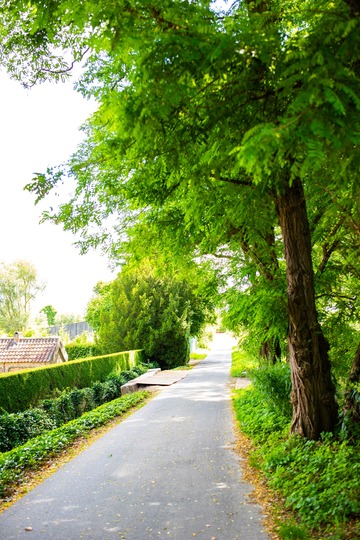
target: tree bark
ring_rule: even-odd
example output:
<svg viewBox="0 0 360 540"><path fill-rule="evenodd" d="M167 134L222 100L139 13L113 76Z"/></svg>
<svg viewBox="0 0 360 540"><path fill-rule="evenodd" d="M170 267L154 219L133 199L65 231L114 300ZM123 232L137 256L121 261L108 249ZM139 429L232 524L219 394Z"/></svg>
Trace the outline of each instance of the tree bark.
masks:
<svg viewBox="0 0 360 540"><path fill-rule="evenodd" d="M335 388L331 378L331 370L328 355L329 346L319 326L315 304L314 277L311 255L311 238L302 183L300 179L295 179L291 186L287 184L284 190L277 198L276 205L284 242L287 281L289 326L288 336L292 385L291 399L293 406L293 414L291 432L316 441L323 432L333 431L337 418L338 409L335 399Z"/></svg>
<svg viewBox="0 0 360 540"><path fill-rule="evenodd" d="M263 341L261 344L259 354L261 358L265 360L270 364L274 365L281 360L281 348L279 338L276 337L272 340Z"/></svg>
<svg viewBox="0 0 360 540"><path fill-rule="evenodd" d="M345 402L344 411L347 417L354 423L360 424L360 404L356 397L357 391L353 387L354 383L360 382L360 345L359 343L351 369L348 382L347 389L345 395Z"/></svg>

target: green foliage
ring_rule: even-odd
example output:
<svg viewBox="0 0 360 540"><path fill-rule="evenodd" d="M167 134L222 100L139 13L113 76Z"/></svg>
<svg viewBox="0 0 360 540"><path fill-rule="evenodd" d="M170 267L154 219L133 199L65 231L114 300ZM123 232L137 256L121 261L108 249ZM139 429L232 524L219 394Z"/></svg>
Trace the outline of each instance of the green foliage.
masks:
<svg viewBox="0 0 360 540"><path fill-rule="evenodd" d="M81 345L74 344L71 342L64 347L68 355L68 360L75 360L77 359L91 357L100 355L101 352L99 347L94 343L85 344Z"/></svg>
<svg viewBox="0 0 360 540"><path fill-rule="evenodd" d="M351 444L346 440L338 440L329 434L323 436L320 442L310 441L294 435L289 436L289 412L286 408L286 399L289 389L289 368L280 364L274 367L251 370L251 375L254 379L254 384L247 389L234 392L233 403L240 429L254 441L256 448L251 458L252 464L258 467L266 477L270 487L279 493L284 499L286 508L293 514L296 525L287 522L279 525L279 536L285 540L312 537L312 531L321 531L327 537L332 538L331 531L341 532L346 530L346 521L360 512L360 489L358 480L360 471L360 456L358 444Z"/></svg>
<svg viewBox="0 0 360 540"><path fill-rule="evenodd" d="M295 524L286 522L279 524L277 531L278 534L281 540L308 540L309 538L307 532L302 528Z"/></svg>
<svg viewBox="0 0 360 540"><path fill-rule="evenodd" d="M282 415L268 403L267 395L262 395L252 385L246 389L236 391L234 397L234 405L240 428L243 432L254 440L258 444L264 444L273 433L287 433L289 429L289 418Z"/></svg>
<svg viewBox="0 0 360 540"><path fill-rule="evenodd" d="M231 377L243 377L247 375L249 371L253 370L254 368L258 367L258 361L255 360L253 356L244 349L233 349L232 354Z"/></svg>
<svg viewBox="0 0 360 540"><path fill-rule="evenodd" d="M1 375L0 380L0 407L9 413L21 411L35 406L42 400L53 396L57 391L72 387L83 388L90 386L95 382L105 380L111 372L119 375L121 371L127 370L143 361L144 357L142 351L131 351L80 360L29 370Z"/></svg>
<svg viewBox="0 0 360 540"><path fill-rule="evenodd" d="M334 375L338 385L338 391L340 400L342 400L347 380L357 347L360 341L360 330L353 327L355 326L348 321L344 321L334 314L327 316L323 325L325 333L331 344L330 355Z"/></svg>
<svg viewBox="0 0 360 540"><path fill-rule="evenodd" d="M57 312L52 305L48 305L46 306L40 310L40 313L44 313L47 319L47 323L49 327L54 326L55 324L55 320Z"/></svg>
<svg viewBox="0 0 360 540"><path fill-rule="evenodd" d="M203 353L196 353L194 352L190 354L190 358L196 360L202 360L206 358L207 356L207 354Z"/></svg>
<svg viewBox="0 0 360 540"><path fill-rule="evenodd" d="M282 220L283 234L307 229L308 221L314 237L306 241L307 278L313 274L312 259L315 264L318 308L324 315L354 307L353 322L358 321L358 213L360 118L359 92L360 20L356 1L303 1L300 8L292 1L235 2L218 14L217 2L163 2L155 10L151 2L81 3L65 0L50 6L39 0L32 0L31 11L25 1L13 0L0 13L0 30L3 36L0 60L11 75L30 87L38 81L67 77L69 55L79 61L87 51L86 71L76 85L85 97L95 97L100 106L84 128L86 138L65 167L38 174L27 187L39 201L63 181L75 181L74 194L58 207L45 212L44 217L80 235L81 250L100 245L118 251L134 226L158 230L170 245L186 247L193 257L209 253L221 259L220 274L230 279L228 327L238 331L245 326L252 346L283 344L288 329L286 313L285 255L288 273L304 271L290 248L284 251L279 228L279 201L294 183L304 188L306 207L303 218ZM308 282L305 300L313 299L313 284ZM289 290L304 280L291 279ZM353 298L346 305L333 299ZM138 310L146 318L146 304ZM296 354L308 347L303 341ZM169 345L168 333L161 338ZM303 312L296 315L306 322Z"/></svg>
<svg viewBox="0 0 360 540"><path fill-rule="evenodd" d="M77 322L81 322L83 320L81 315L80 314L70 313L64 313L62 314L57 314L56 318L55 319L55 325L58 326L62 326L68 324L72 324Z"/></svg>
<svg viewBox="0 0 360 540"><path fill-rule="evenodd" d="M90 302L90 309L86 317L91 325L94 319L97 328L97 343L103 352L141 347L149 360L157 362L161 367L170 369L187 363L189 359L189 343L190 335L196 335L205 321L207 304L194 290L191 283L182 278L158 276L150 263L144 260L138 267L126 267L108 287L101 286L98 297Z"/></svg>
<svg viewBox="0 0 360 540"><path fill-rule="evenodd" d="M12 413L14 414L2 413L0 416L0 452L4 452L22 444L28 440L37 436L45 431L53 429L56 427L56 423L52 420L44 409L36 408L20 413Z"/></svg>
<svg viewBox="0 0 360 540"><path fill-rule="evenodd" d="M54 429L109 401L113 400L121 395L121 386L130 380L146 372L149 366L139 365L128 371L123 371L118 375L112 374L103 382L96 382L89 388L76 389L71 390L67 389L63 390L57 398L47 399L39 403L37 408L31 409L24 412L11 414L5 413L0 414L0 452L5 452L23 444L28 440L46 431Z"/></svg>
<svg viewBox="0 0 360 540"><path fill-rule="evenodd" d="M79 437L84 435L93 429L105 424L114 418L123 414L129 409L136 405L149 396L149 392L137 392L132 394L128 394L101 406L94 410L83 415L78 419L73 420L65 425L54 430L43 434L27 442L27 443L8 452L0 454L0 495L4 496L8 485L20 482L28 470L37 466L43 461L57 454L63 450Z"/></svg>
<svg viewBox="0 0 360 540"><path fill-rule="evenodd" d="M250 250L249 243L256 242L256 247L252 248L252 256L234 253L230 264L232 285L228 287L224 295L225 308L222 314L222 319L225 327L239 337L241 336L246 350L251 351L255 357L259 357L262 344L266 343L273 344L276 340L281 345L284 353L288 326L287 318L285 268L281 260L283 247L279 241L280 237L277 230L272 234L266 232L266 228L270 229L271 225L265 223L265 231L260 231L260 224L256 223L257 233L261 233L268 238L268 243L263 242L261 246L254 233L248 233L243 248L248 251ZM233 242L240 240L234 238ZM244 220L248 217L245 213Z"/></svg>
<svg viewBox="0 0 360 540"><path fill-rule="evenodd" d="M269 367L263 366L257 369L251 370L251 378L254 386L261 395L265 396L272 409L289 420L291 419L292 413L292 407L290 402L291 386L290 366L286 363L278 363Z"/></svg>
<svg viewBox="0 0 360 540"><path fill-rule="evenodd" d="M96 332L100 329L101 325L101 313L108 312L110 313L112 304L111 303L111 283L100 282L93 288L94 296L89 302L87 306L85 318L91 328Z"/></svg>
<svg viewBox="0 0 360 540"><path fill-rule="evenodd" d="M263 413L271 419L274 412L280 419L286 423L290 421L292 414L292 408L290 402L291 385L290 368L288 364L284 363L277 363L271 366L263 366L257 360L243 348L233 349L232 356L231 376L236 377L242 377L247 376L252 380L254 396L257 402L257 406L262 407L264 404ZM274 423L278 426L278 421Z"/></svg>
<svg viewBox="0 0 360 540"><path fill-rule="evenodd" d="M360 512L360 490L358 480L360 469L359 448L350 445L345 441L337 441L328 436L324 437L320 443L304 440L294 436L271 449L267 448L267 454L264 460L264 469L269 478L269 484L284 496L287 506L297 512L303 523L312 528L316 528L331 524L335 525Z"/></svg>
<svg viewBox="0 0 360 540"><path fill-rule="evenodd" d="M201 331L199 336L198 337L198 347L201 348L205 349L209 349L214 337L214 331L208 327L204 327Z"/></svg>
<svg viewBox="0 0 360 540"><path fill-rule="evenodd" d="M7 334L14 334L15 331L21 331L26 330L30 314L30 305L36 294L44 289L45 285L39 282L35 267L26 261L18 261L7 265L0 263L0 326Z"/></svg>

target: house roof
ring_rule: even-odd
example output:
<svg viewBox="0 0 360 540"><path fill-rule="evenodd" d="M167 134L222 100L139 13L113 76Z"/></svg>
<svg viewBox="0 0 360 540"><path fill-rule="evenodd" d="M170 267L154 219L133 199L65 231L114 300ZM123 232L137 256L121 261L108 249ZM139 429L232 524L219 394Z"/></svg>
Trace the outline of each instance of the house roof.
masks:
<svg viewBox="0 0 360 540"><path fill-rule="evenodd" d="M59 337L47 337L45 338L21 338L17 340L13 338L0 338L0 362L13 363L47 363L51 362L54 354L57 349L63 350Z"/></svg>

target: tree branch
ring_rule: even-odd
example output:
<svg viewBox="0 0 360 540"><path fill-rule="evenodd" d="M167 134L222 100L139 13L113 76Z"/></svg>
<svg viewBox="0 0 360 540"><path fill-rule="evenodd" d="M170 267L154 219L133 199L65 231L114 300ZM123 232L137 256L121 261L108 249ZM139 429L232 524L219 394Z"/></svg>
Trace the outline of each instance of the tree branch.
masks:
<svg viewBox="0 0 360 540"><path fill-rule="evenodd" d="M316 298L320 298L325 297L334 298L345 299L350 300L354 302L357 300L357 296L352 297L350 296L337 293L324 293L316 295Z"/></svg>
<svg viewBox="0 0 360 540"><path fill-rule="evenodd" d="M216 181L219 181L229 183L240 186L245 186L252 187L253 185L251 181L242 180L229 178L222 177L220 176L210 175L210 179L211 178Z"/></svg>
<svg viewBox="0 0 360 540"><path fill-rule="evenodd" d="M332 254L336 249L339 244L340 240L336 239L332 242L330 246L329 246L331 238L333 238L336 234L342 225L345 219L344 215L335 226L332 230L327 241L324 244L322 248L323 254L322 260L319 266L319 270L320 276L324 271L326 266Z"/></svg>

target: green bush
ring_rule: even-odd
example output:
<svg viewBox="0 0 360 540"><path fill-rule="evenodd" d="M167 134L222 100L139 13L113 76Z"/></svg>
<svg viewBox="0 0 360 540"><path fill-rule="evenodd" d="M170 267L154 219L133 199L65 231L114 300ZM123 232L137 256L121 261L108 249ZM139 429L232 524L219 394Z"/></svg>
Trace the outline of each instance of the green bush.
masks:
<svg viewBox="0 0 360 540"><path fill-rule="evenodd" d="M8 451L24 443L30 439L44 432L58 427L105 403L118 398L121 394L121 386L130 380L147 371L148 367L139 365L132 371L124 371L119 375L111 374L107 380L102 383L97 381L89 388L65 390L56 398L43 400L38 407L24 412L8 414L4 413L0 415L0 452Z"/></svg>
<svg viewBox="0 0 360 540"><path fill-rule="evenodd" d="M148 261L134 267L125 267L115 280L109 284L99 284L96 290L98 294L88 305L86 319L96 331L96 339L103 353L108 353L116 350L142 348L147 358L152 362L157 362L162 369L170 369L187 364L189 360L189 335L197 335L204 324L209 313L209 306L213 303L205 289L200 294L201 287L192 285L189 272L185 280L176 274L160 276Z"/></svg>
<svg viewBox="0 0 360 540"><path fill-rule="evenodd" d="M198 335L198 347L200 348L209 349L212 342L214 338L214 334L213 330L207 327L201 330L199 337Z"/></svg>
<svg viewBox="0 0 360 540"><path fill-rule="evenodd" d="M53 396L59 391L69 388L83 388L91 386L94 382L106 380L110 373L120 374L120 372L132 368L144 360L144 353L140 351L129 351L69 362L2 375L0 379L0 408L10 413L21 411L37 406L40 401Z"/></svg>
<svg viewBox="0 0 360 540"><path fill-rule="evenodd" d="M278 410L273 408L272 403L268 400L266 395L262 395L254 386L249 387L235 392L233 402L237 417L241 430L259 444L264 444L270 435L277 434L289 431L289 418L281 414Z"/></svg>
<svg viewBox="0 0 360 540"><path fill-rule="evenodd" d="M65 347L69 360L73 360L85 358L93 357L101 355L101 351L99 347L94 344L76 344L69 343Z"/></svg>
<svg viewBox="0 0 360 540"><path fill-rule="evenodd" d="M47 413L45 409L36 408L24 412L11 414L5 413L1 414L0 419L0 452L7 451L48 430L54 429L56 427L56 423Z"/></svg>
<svg viewBox="0 0 360 540"><path fill-rule="evenodd" d="M303 523L314 529L325 525L335 525L360 512L360 465L359 446L353 446L344 441L337 441L327 434L320 442L308 441L297 436L293 436L267 450L263 457L264 461L263 468L269 478L270 486L277 489L285 498L286 506L292 510L296 510Z"/></svg>
<svg viewBox="0 0 360 540"><path fill-rule="evenodd" d="M44 460L57 454L69 445L75 440L91 430L104 424L116 417L121 415L129 409L148 397L149 392L135 392L137 393L128 394L101 406L94 410L85 414L79 418L68 423L52 431L43 434L27 442L27 443L8 452L0 454L0 496L6 495L6 489L9 484L18 483L22 480L27 470L36 466Z"/></svg>
<svg viewBox="0 0 360 540"><path fill-rule="evenodd" d="M256 368L260 363L250 354L246 351L238 349L232 351L232 356L231 377L244 377L248 375L250 371Z"/></svg>
<svg viewBox="0 0 360 540"><path fill-rule="evenodd" d="M286 363L278 363L271 366L263 366L257 369L251 370L250 374L253 384L264 398L271 403L273 410L278 412L289 419L292 417L292 406L290 402L290 395L292 386L291 383L290 366Z"/></svg>
<svg viewBox="0 0 360 540"><path fill-rule="evenodd" d="M256 448L251 457L252 464L260 468L268 480L270 486L284 498L286 508L294 513L297 525L306 528L310 535L314 531L321 531L324 538L333 538L331 530L346 531L346 520L360 513L360 444L355 445L343 440L336 440L332 435L325 435L320 442L308 441L298 436L289 436L290 421L285 399L288 391L288 380L285 368L277 366L268 370L259 369L254 377L254 384L246 389L234 392L233 403L240 429L254 441ZM281 530L281 538L306 538L306 534L296 527L291 534L285 525ZM300 531L303 536L296 536ZM340 539L346 536L335 536ZM329 536L324 533L329 530ZM280 404L276 401L279 396Z"/></svg>

